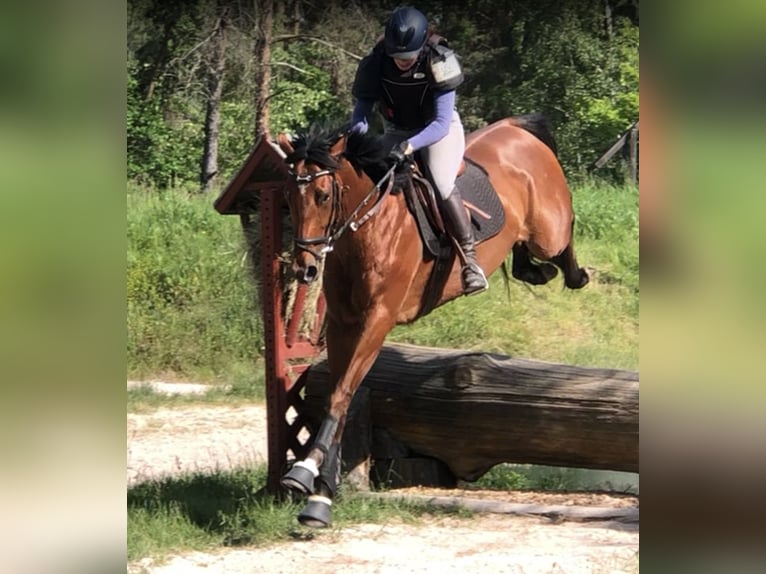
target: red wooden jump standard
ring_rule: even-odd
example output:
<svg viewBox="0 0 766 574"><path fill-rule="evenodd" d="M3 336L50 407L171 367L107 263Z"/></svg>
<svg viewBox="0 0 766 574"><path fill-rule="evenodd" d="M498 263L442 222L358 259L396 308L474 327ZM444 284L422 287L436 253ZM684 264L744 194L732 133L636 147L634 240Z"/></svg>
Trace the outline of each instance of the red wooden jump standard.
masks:
<svg viewBox="0 0 766 574"><path fill-rule="evenodd" d="M267 489L274 494L280 492L280 479L288 469L288 453L300 461L307 456L314 424L306 417L302 394L305 386L304 372L325 346L320 335L324 317L324 300L321 294L317 307L317 315L308 335L299 333L299 326L304 309L308 287L302 284L298 286L290 318L284 316L283 299L284 288L281 256L285 251L282 218L285 186L293 184L288 175L283 152L274 144L262 137L237 174L214 203L215 210L224 215L239 215L244 235L252 225L252 215L259 215L259 250L253 253L253 263L260 263L260 290L265 346L265 381L268 441L268 466ZM309 434L305 441L299 436L304 428Z"/></svg>

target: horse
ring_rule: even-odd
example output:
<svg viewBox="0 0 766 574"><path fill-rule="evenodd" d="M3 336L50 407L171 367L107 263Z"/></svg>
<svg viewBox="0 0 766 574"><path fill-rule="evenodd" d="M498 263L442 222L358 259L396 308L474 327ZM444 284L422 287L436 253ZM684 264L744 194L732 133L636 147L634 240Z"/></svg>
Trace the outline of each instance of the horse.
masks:
<svg viewBox="0 0 766 574"><path fill-rule="evenodd" d="M321 268L326 306L325 339L328 365L334 386L328 409L305 459L295 462L280 482L291 493L309 497L297 519L309 527L325 527L331 523L331 506L340 477L340 442L349 406L356 390L376 359L388 333L398 324L408 324L432 309L461 296L460 262L454 256L435 290L432 276L437 260L416 247L422 244L417 225L400 188L412 183L412 175L397 176L375 136L347 131L347 125L332 129L313 125L291 137L281 132L275 140L285 154L292 181L284 188L293 230L293 268L299 281L309 283L318 279ZM538 114L504 118L467 135L464 159L481 167L500 201L504 222L495 235L477 244L477 259L488 276L502 265L508 279L505 263L512 251L512 276L532 285L546 284L562 270L566 287L577 290L589 283L588 273L577 264L573 246L574 216L571 195L545 118ZM434 300L426 308L423 302L430 296Z"/></svg>

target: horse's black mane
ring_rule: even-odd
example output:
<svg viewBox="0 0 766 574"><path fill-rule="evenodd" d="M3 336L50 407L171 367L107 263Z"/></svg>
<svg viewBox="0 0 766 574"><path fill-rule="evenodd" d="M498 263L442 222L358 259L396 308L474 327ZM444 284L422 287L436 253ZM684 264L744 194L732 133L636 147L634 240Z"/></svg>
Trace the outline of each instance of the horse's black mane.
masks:
<svg viewBox="0 0 766 574"><path fill-rule="evenodd" d="M306 129L299 130L291 140L294 150L285 160L289 163L295 163L301 160L327 168L338 168L339 164L337 159L330 154L330 149L342 137L348 133L345 149L342 154L352 165L355 169L364 171L372 180L377 182L386 172L390 166L385 159L389 150L382 148L376 135L368 134L361 134L357 132L350 132L348 124L338 127L332 127L321 124L315 124Z"/></svg>
<svg viewBox="0 0 766 574"><path fill-rule="evenodd" d="M331 128L323 124L316 124L306 128L299 129L291 139L294 151L286 157L285 162L290 163L295 163L302 161L328 168L338 168L339 164L330 154L330 149L343 134L342 128Z"/></svg>
<svg viewBox="0 0 766 574"><path fill-rule="evenodd" d="M344 155L352 164L357 169L363 169L372 179L377 180L384 175L390 166L387 156L390 150L381 146L379 137L372 134L362 134L358 132L351 132L348 138L346 148Z"/></svg>

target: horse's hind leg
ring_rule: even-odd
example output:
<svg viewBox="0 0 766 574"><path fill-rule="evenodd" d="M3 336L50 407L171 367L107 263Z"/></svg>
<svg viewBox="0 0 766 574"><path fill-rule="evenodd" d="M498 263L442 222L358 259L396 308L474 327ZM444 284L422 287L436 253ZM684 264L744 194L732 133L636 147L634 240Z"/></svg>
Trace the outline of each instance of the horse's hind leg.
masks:
<svg viewBox="0 0 766 574"><path fill-rule="evenodd" d="M586 270L578 266L576 259L572 242L570 241L566 248L558 255L551 258L551 261L557 265L563 271L564 275L565 285L571 289L580 289L589 283L589 276Z"/></svg>
<svg viewBox="0 0 766 574"><path fill-rule="evenodd" d="M554 265L545 262L541 263L536 263L532 261L530 252L526 243L520 242L513 245L513 251L512 274L515 278L533 285L541 285L547 283L556 276L558 271Z"/></svg>

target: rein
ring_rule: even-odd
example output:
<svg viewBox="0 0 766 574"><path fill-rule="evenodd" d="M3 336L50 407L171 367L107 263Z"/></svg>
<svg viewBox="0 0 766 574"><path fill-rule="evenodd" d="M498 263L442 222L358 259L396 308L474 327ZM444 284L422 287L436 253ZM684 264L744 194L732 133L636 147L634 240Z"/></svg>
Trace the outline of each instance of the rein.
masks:
<svg viewBox="0 0 766 574"><path fill-rule="evenodd" d="M393 187L394 179L392 175L396 166L392 166L388 171L373 187L357 206L343 222L339 223L338 219L341 211L341 196L334 169L327 168L314 173L298 174L290 171L298 185L305 185L320 177L328 175L332 177L332 184L333 204L331 216L327 226L328 231L327 235L309 238L301 238L297 237L293 240L296 247L312 254L315 258L320 259L327 253L333 251L333 245L348 228L354 233L365 223L379 211L385 198L389 195ZM371 208L363 216L358 218L359 213L371 200L376 193L380 194ZM381 187L388 179L388 184L381 194ZM320 250L316 251L311 247L323 245Z"/></svg>

